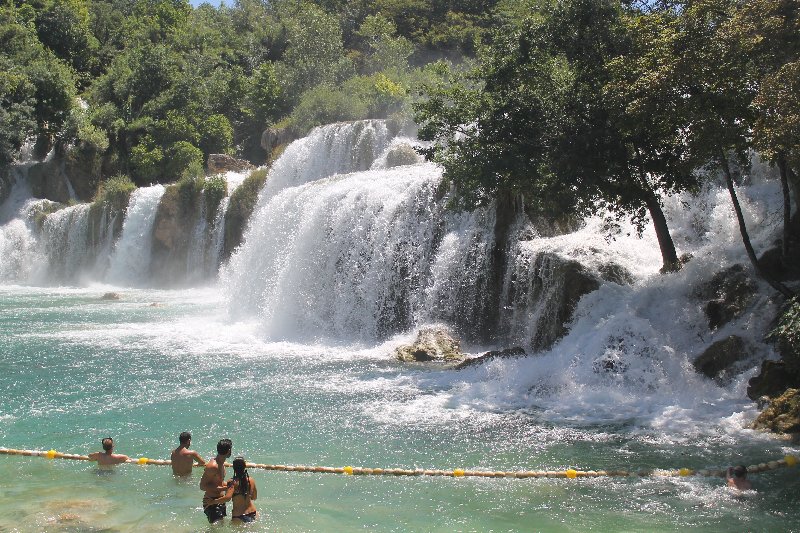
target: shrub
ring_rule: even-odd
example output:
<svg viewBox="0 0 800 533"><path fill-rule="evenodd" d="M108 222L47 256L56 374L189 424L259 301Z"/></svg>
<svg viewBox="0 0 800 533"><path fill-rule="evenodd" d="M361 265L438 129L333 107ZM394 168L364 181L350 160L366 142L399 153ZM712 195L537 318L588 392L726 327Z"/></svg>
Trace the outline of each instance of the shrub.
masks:
<svg viewBox="0 0 800 533"><path fill-rule="evenodd" d="M368 106L361 95L357 93L349 93L341 89L334 88L326 85L322 85L305 92L301 97L300 102L290 116L292 127L299 131L307 131L316 126L341 121L357 120L368 117Z"/></svg>
<svg viewBox="0 0 800 533"><path fill-rule="evenodd" d="M198 148L192 144L186 141L177 141L169 148L167 161L165 167L166 176L181 179L191 170L190 174L198 175L197 168L200 167L200 173L202 173L203 161L203 152Z"/></svg>
<svg viewBox="0 0 800 533"><path fill-rule="evenodd" d="M767 336L767 339L777 342L780 351L787 365L787 369L797 375L800 375L800 296L797 296L787 302L778 318L776 327L771 330Z"/></svg>
<svg viewBox="0 0 800 533"><path fill-rule="evenodd" d="M128 175L118 174L101 183L98 189L93 202L95 206L100 207L104 206L120 212L125 210L129 202L130 194L137 188Z"/></svg>
<svg viewBox="0 0 800 533"><path fill-rule="evenodd" d="M206 220L213 221L215 217L221 201L227 194L227 181L220 175L215 175L205 179L205 183L203 189L204 199L206 206Z"/></svg>

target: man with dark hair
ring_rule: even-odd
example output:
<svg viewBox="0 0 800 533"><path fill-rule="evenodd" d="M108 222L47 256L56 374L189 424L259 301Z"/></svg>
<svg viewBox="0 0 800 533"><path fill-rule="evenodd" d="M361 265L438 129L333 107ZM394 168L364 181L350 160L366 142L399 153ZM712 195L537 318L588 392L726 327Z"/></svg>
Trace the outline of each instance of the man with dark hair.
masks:
<svg viewBox="0 0 800 533"><path fill-rule="evenodd" d="M113 453L114 445L113 439L110 437L105 437L101 442L104 452L93 452L88 455L89 459L93 461L97 461L101 467L108 467L129 461L129 457L125 455Z"/></svg>
<svg viewBox="0 0 800 533"><path fill-rule="evenodd" d="M211 501L222 497L225 493L227 489L225 482L225 460L231 456L232 450L232 443L230 439L221 439L217 445L217 455L206 463L202 477L200 481L200 487L205 493L203 499L203 507L209 523L214 523L223 519L226 515L226 507L225 503L212 504Z"/></svg>
<svg viewBox="0 0 800 533"><path fill-rule="evenodd" d="M741 491L746 490L752 490L752 484L747 478L747 469L743 464L738 466L728 468L727 474L726 476L729 487L735 488Z"/></svg>
<svg viewBox="0 0 800 533"><path fill-rule="evenodd" d="M171 456L171 465L174 476L187 476L191 474L194 461L196 461L202 466L206 464L198 452L189 449L191 442L191 434L188 432L182 432L179 436L179 447L172 451Z"/></svg>

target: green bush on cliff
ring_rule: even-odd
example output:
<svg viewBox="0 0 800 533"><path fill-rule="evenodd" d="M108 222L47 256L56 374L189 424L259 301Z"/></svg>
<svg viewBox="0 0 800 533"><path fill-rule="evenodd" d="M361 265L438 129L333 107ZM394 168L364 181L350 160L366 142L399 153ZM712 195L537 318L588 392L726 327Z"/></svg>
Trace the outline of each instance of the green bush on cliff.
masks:
<svg viewBox="0 0 800 533"><path fill-rule="evenodd" d="M221 201L227 194L227 181L220 175L215 175L205 179L205 184L203 190L206 207L206 220L213 221L215 217Z"/></svg>
<svg viewBox="0 0 800 533"><path fill-rule="evenodd" d="M265 183L268 169L263 167L253 171L232 194L225 216L225 231L223 253L226 258L241 242L244 230L248 221L254 210L258 200L259 194Z"/></svg>
<svg viewBox="0 0 800 533"><path fill-rule="evenodd" d="M101 183L95 196L93 204L98 207L106 206L120 212L126 210L131 193L137 188L128 175L118 174Z"/></svg>

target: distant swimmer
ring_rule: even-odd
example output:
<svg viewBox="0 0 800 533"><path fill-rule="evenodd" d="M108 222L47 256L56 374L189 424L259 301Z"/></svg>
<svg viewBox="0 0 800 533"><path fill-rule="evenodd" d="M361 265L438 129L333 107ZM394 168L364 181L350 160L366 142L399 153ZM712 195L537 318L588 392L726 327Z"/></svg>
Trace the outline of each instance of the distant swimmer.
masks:
<svg viewBox="0 0 800 533"><path fill-rule="evenodd" d="M203 504L204 512L208 519L209 523L214 523L223 519L226 515L226 506L224 502L218 503L211 503L215 500L224 496L228 488L224 481L225 477L225 460L231 456L232 444L231 439L221 439L217 445L217 456L206 463L203 474L200 481L200 489L204 491Z"/></svg>
<svg viewBox="0 0 800 533"><path fill-rule="evenodd" d="M88 455L89 459L93 461L97 461L100 466L110 466L126 462L130 459L125 455L113 453L114 445L113 439L110 437L105 437L101 442L104 452L93 452Z"/></svg>
<svg viewBox="0 0 800 533"><path fill-rule="evenodd" d="M233 476L224 496L213 501L213 503L222 503L232 500L232 510L231 514L232 524L254 522L257 517L257 511L253 501L257 499L257 489L255 481L249 477L246 467L246 463L243 457L238 457L233 460Z"/></svg>
<svg viewBox="0 0 800 533"><path fill-rule="evenodd" d="M187 476L191 474L194 461L197 461L200 466L207 464L197 451L189 450L191 443L191 434L188 432L182 432L179 436L179 440L180 446L171 452L171 463L173 474L177 476Z"/></svg>
<svg viewBox="0 0 800 533"><path fill-rule="evenodd" d="M753 490L752 484L747 478L747 468L742 465L728 468L726 476L728 486L742 491L749 490Z"/></svg>

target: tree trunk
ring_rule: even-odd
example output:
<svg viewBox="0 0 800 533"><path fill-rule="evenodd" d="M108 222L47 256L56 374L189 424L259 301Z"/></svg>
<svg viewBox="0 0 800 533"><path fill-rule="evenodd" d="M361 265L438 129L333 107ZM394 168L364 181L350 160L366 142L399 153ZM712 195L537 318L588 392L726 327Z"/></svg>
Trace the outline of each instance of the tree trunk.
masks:
<svg viewBox="0 0 800 533"><path fill-rule="evenodd" d="M680 263L678 259L676 249L670 234L666 219L658 199L652 191L645 192L645 202L653 222L661 253L663 265L662 272L668 272L680 270Z"/></svg>
<svg viewBox="0 0 800 533"><path fill-rule="evenodd" d="M789 254L790 238L791 210L791 203L788 179L788 172L787 163L785 157L780 155L777 162L780 172L780 178L783 195L783 222L782 257L785 262L788 258Z"/></svg>
<svg viewBox="0 0 800 533"><path fill-rule="evenodd" d="M726 182L736 215L742 239L749 259L757 275L763 279L776 290L788 298L794 297L794 293L781 283L767 275L760 266L754 250L751 243L743 215L735 190L727 158L724 154L720 154L720 162L725 176Z"/></svg>

